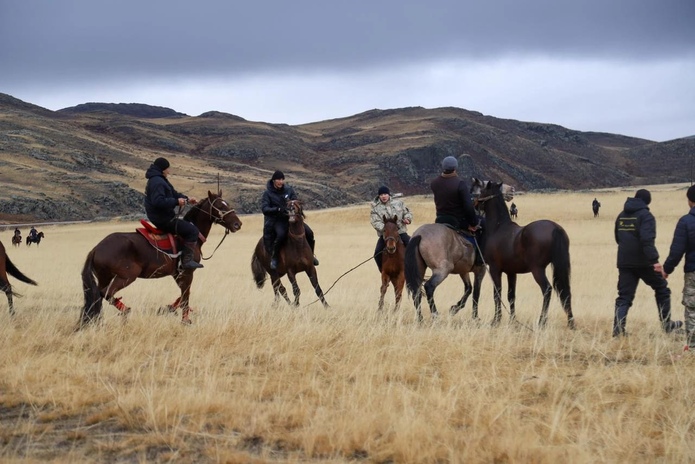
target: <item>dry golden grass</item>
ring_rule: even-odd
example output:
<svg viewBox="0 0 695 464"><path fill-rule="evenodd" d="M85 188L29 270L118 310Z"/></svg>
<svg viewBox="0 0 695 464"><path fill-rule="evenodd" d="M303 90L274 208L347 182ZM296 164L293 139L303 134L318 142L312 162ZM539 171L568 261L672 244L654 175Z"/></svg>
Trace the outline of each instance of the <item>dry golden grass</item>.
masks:
<svg viewBox="0 0 695 464"><path fill-rule="evenodd" d="M438 321L417 325L411 299L406 300L399 312L376 313L380 281L371 261L341 278L326 296L332 308L323 310L303 273L299 278L302 307L273 306L271 288L255 289L250 273L250 256L261 231L261 216L245 216L242 231L231 236L196 275L192 292L194 326L181 326L178 317L157 316L156 308L177 298L173 279L140 280L121 293L133 310L126 325L108 304L101 325L73 334L82 302L80 271L87 252L109 232L133 230L135 224L118 222L46 228L41 247L7 248L13 263L41 284L34 288L13 280L14 288L26 296L16 300L17 316L11 320L0 298L0 460L7 462L273 462L570 462L690 462L695 454L695 360L677 357L684 339L660 333L653 294L641 285L628 320L629 339L613 340L610 335L617 278L612 223L631 190L524 195L516 197L521 225L537 218L551 218L566 227L571 239L573 305L579 329L570 332L555 294L552 300L548 328L535 331L542 296L530 275L519 276L517 311L521 324L491 328L492 290L489 278L483 284L480 326L470 321L470 306L453 318L444 310ZM320 281L325 291L344 273L370 256L376 241L365 206L308 212L308 221L316 231ZM654 186L652 208L658 220L658 249L665 256L677 218L687 210L683 186ZM443 310L460 298L463 285L456 276L442 283L435 297ZM431 198L406 198L415 215L414 228L433 219ZM681 319L682 270L670 277L674 315ZM602 203L601 218L593 219L590 202L597 195ZM210 253L223 234L217 227L203 251ZM11 231L1 237L8 247Z"/></svg>

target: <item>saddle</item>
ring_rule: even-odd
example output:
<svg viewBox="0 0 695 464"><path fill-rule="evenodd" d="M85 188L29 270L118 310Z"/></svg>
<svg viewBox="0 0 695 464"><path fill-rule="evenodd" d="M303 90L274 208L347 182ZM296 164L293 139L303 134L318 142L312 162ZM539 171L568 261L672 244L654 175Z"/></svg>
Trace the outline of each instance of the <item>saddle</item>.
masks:
<svg viewBox="0 0 695 464"><path fill-rule="evenodd" d="M440 223L446 226L468 241L473 245L475 252L475 265L480 265L484 264L484 260L482 256L479 244L479 241L476 235L468 230L464 229L460 229L450 224L446 223Z"/></svg>
<svg viewBox="0 0 695 464"><path fill-rule="evenodd" d="M163 231L157 228L147 220L141 218L140 223L144 226L141 228L136 228L136 231L146 238L151 245L157 249L168 254L172 257L177 257L182 253L178 250L177 241L174 235Z"/></svg>

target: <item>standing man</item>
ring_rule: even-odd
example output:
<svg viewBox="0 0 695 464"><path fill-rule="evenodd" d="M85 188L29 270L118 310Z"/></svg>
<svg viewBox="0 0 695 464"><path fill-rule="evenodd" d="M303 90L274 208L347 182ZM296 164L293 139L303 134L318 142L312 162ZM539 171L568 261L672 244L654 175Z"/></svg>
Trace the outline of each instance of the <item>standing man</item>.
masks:
<svg viewBox="0 0 695 464"><path fill-rule="evenodd" d="M645 189L640 189L636 193L634 198L628 198L625 203L624 209L617 217L614 229L615 240L618 245L617 264L619 274L618 285L618 296L615 303L615 310L613 326L613 337L625 335L626 317L634 299L638 283L641 279L654 290L662 329L668 333L682 326L682 321L671 321L671 313L670 290L663 275L663 269L659 262L659 255L655 246L656 230L656 221L648 207L651 201L651 193Z"/></svg>
<svg viewBox="0 0 695 464"><path fill-rule="evenodd" d="M289 228L289 218L287 214L287 201L296 200L297 196L293 188L285 183L285 174L277 169L273 174L267 184L261 200L261 208L264 218L263 240L266 251L271 254L270 269L277 270L279 252L287 236ZM314 233L305 221L304 225L306 238L313 253L315 246ZM314 254L313 261L315 266L319 265L319 261Z"/></svg>
<svg viewBox="0 0 695 464"><path fill-rule="evenodd" d="M180 236L184 242L182 253L181 268L186 269L198 269L204 266L195 260L195 251L199 234L197 227L189 221L178 218L174 211L176 207L183 207L187 202L193 205L197 203L196 199L177 192L168 179L170 172L170 162L161 156L155 160L147 170L145 176L148 180L145 190L145 208L148 219L160 230Z"/></svg>
<svg viewBox="0 0 695 464"><path fill-rule="evenodd" d="M601 206L600 202L596 199L595 197L592 203L592 208L594 215L594 217L598 217L599 215L599 209Z"/></svg>
<svg viewBox="0 0 695 464"><path fill-rule="evenodd" d="M374 252L374 259L380 272L382 267L382 253L386 245L383 236L384 222L383 217L392 218L396 215L399 235L403 244L407 246L411 238L407 233L407 225L412 222L413 216L410 211L401 200L391 198L389 187L381 186L378 190L378 194L373 201L371 205L370 223L377 233L379 237Z"/></svg>
<svg viewBox="0 0 695 464"><path fill-rule="evenodd" d="M687 201L690 209L688 214L681 217L676 226L669 254L663 265L664 278L669 276L678 265L681 259L685 255L683 296L682 303L685 307L686 350L695 350L695 184L687 190Z"/></svg>

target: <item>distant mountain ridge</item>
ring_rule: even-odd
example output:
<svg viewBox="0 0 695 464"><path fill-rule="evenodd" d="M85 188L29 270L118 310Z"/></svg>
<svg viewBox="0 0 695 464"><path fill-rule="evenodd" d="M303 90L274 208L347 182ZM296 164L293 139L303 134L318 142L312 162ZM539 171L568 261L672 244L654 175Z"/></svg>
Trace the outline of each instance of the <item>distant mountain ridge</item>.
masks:
<svg viewBox="0 0 695 464"><path fill-rule="evenodd" d="M0 193L0 221L73 220L141 214L145 170L156 156L166 156L172 163L172 181L178 189L198 197L217 188L218 180L224 195L241 213L259 212L259 198L272 171L281 169L310 209L358 203L374 197L379 184L409 195L429 193L429 181L439 173L440 160L449 155L458 157L461 175L501 180L524 190L553 189L580 189L688 181L690 160L695 148L695 138L689 137L661 143L614 134L575 131L558 125L502 119L459 108L426 109L419 107L367 111L352 116L294 126L250 121L228 113L209 111L195 117L167 108L134 103L86 103L54 112L0 93L0 179L5 188Z"/></svg>

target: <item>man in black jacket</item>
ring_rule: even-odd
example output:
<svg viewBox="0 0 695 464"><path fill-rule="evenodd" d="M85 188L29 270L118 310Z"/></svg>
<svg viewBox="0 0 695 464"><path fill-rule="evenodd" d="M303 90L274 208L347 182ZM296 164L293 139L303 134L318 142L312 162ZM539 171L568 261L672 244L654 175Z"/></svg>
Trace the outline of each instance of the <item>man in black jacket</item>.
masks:
<svg viewBox="0 0 695 464"><path fill-rule="evenodd" d="M669 255L663 264L664 276L671 274L678 265L681 259L685 255L683 296L682 302L685 307L685 318L687 349L695 352L695 185L687 189L687 197L689 212L679 219L674 234Z"/></svg>
<svg viewBox="0 0 695 464"><path fill-rule="evenodd" d="M470 189L464 180L460 179L457 172L458 162L453 156L448 156L442 160L442 173L431 182L430 186L433 193L436 211L435 223L442 223L451 225L456 228L475 232L479 223L471 198Z"/></svg>
<svg viewBox="0 0 695 464"><path fill-rule="evenodd" d="M615 240L618 245L617 264L619 273L618 288L618 296L615 303L615 310L613 326L613 336L625 335L626 319L629 309L632 305L638 283L641 279L654 290L663 331L670 332L682 326L682 321L671 321L671 311L670 290L667 283L662 274L663 269L659 262L659 255L655 246L656 230L655 218L649 210L648 206L651 201L651 193L645 189L640 189L636 193L634 198L628 198L625 203L624 209L617 217L614 230Z"/></svg>
<svg viewBox="0 0 695 464"><path fill-rule="evenodd" d="M289 218L287 212L287 202L290 200L296 200L297 196L294 190L291 186L285 184L285 178L284 173L278 170L274 172L271 178L266 185L266 189L263 194L261 203L261 207L264 218L263 240L266 251L271 254L271 259L270 266L273 270L277 269L279 252L286 238L289 227ZM306 239L310 246L313 254L315 246L314 233L308 225L304 223ZM318 259L314 256L314 266L319 264Z"/></svg>
<svg viewBox="0 0 695 464"><path fill-rule="evenodd" d="M146 172L147 184L145 190L145 209L149 220L160 230L180 236L184 242L184 246L182 250L182 269L193 269L202 268L203 265L195 261L194 256L199 233L197 227L193 224L177 217L174 210L177 206L183 207L187 202L193 205L197 203L196 199L177 192L167 178L169 174L170 162L164 158L160 157L155 160Z"/></svg>

